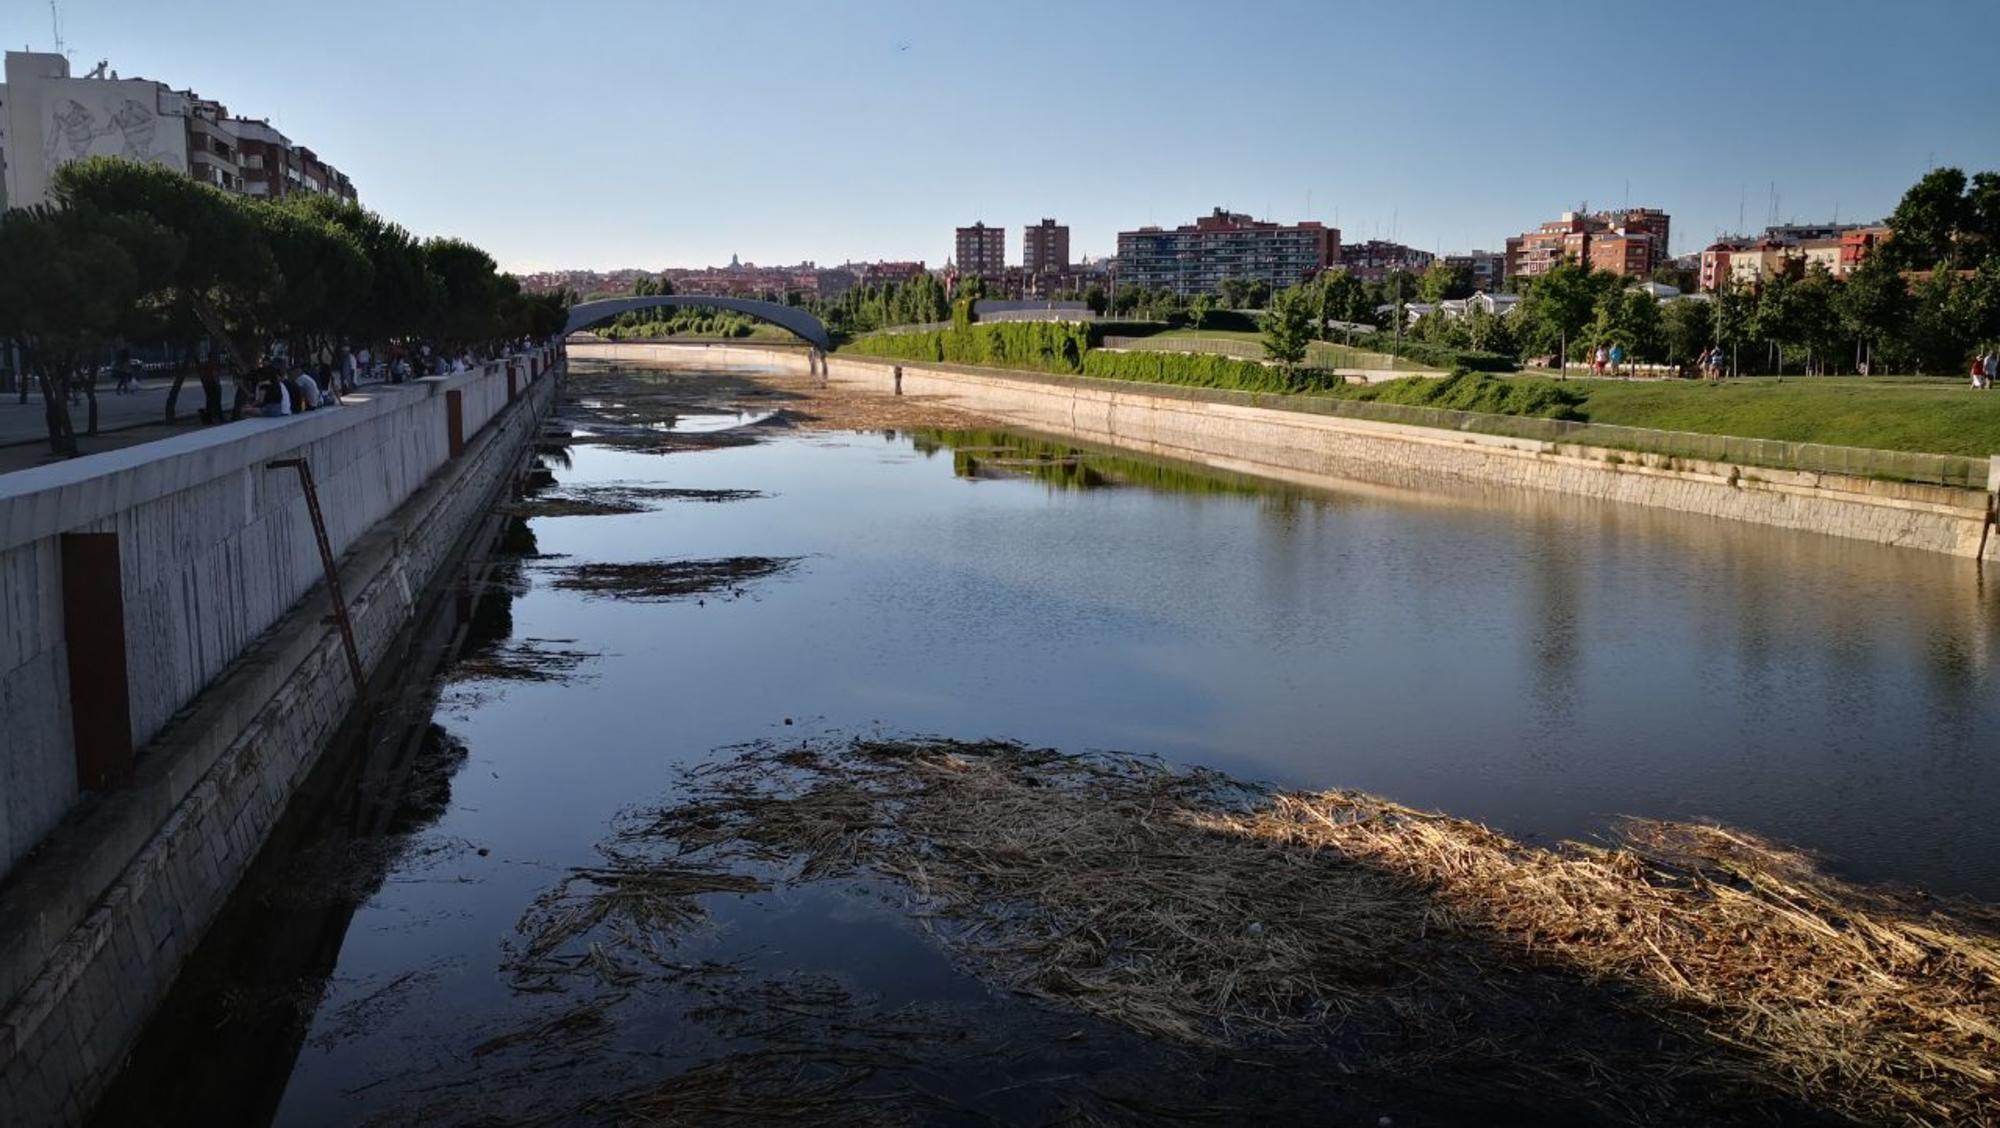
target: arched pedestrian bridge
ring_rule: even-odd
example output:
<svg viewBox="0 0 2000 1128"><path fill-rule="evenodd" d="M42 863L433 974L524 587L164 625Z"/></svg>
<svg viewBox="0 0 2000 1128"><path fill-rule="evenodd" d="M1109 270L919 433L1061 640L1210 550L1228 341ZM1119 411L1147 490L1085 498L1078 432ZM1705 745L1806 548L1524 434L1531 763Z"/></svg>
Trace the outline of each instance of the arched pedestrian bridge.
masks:
<svg viewBox="0 0 2000 1128"><path fill-rule="evenodd" d="M691 294L687 295L652 295L598 300L572 305L564 336L572 334L627 312L666 307L705 307L741 313L773 323L801 338L822 352L829 351L832 345L828 331L817 318L803 309L755 299Z"/></svg>

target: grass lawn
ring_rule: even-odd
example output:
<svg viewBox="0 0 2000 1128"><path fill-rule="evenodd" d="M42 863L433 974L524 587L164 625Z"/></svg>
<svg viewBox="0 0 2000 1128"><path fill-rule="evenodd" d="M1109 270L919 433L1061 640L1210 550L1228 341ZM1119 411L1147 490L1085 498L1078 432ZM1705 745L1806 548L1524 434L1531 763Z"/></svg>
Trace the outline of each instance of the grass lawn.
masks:
<svg viewBox="0 0 2000 1128"><path fill-rule="evenodd" d="M1307 363L1323 367L1381 370L1393 369L1414 374L1439 373L1438 369L1384 353L1358 348L1351 348L1341 343L1313 341L1309 346ZM1236 342L1248 347L1240 354L1255 360L1264 356L1261 333L1249 331L1205 329L1198 332L1191 329L1174 329L1136 340L1131 346L1135 349L1196 350L1188 343L1193 340Z"/></svg>
<svg viewBox="0 0 2000 1128"><path fill-rule="evenodd" d="M1712 385L1684 381L1642 382L1573 379L1570 383L1590 396L1583 408L1590 422L1767 439L1983 457L2000 452L2000 392L1975 392L1961 381L1908 378L1800 378L1789 379L1749 378Z"/></svg>

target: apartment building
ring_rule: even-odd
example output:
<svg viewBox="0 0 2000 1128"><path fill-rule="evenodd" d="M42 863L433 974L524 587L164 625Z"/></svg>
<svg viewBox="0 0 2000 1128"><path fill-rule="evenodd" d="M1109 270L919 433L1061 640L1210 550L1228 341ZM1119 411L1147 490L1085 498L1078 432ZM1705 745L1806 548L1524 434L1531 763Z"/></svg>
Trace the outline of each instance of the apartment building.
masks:
<svg viewBox="0 0 2000 1128"><path fill-rule="evenodd" d="M1800 274L1818 264L1835 278L1846 278L1890 235L1890 228L1879 224L1785 224L1769 226L1760 237L1724 237L1702 251L1699 284L1702 291L1713 292L1728 284L1754 286L1780 272Z"/></svg>
<svg viewBox="0 0 2000 1128"><path fill-rule="evenodd" d="M1348 273L1361 281L1380 283L1394 273L1422 274L1436 260L1436 256L1428 252L1387 240L1369 240L1362 243L1342 246L1338 258L1339 265Z"/></svg>
<svg viewBox="0 0 2000 1128"><path fill-rule="evenodd" d="M93 156L111 156L160 165L235 194L279 196L298 191L323 192L354 200L356 194L349 179L304 147L296 146L264 122L232 117L222 104L147 78L121 78L103 63L84 76L72 76L66 56L32 52L6 52L0 98L5 117L0 140L0 201L22 208L48 201L51 178L60 165Z"/></svg>
<svg viewBox="0 0 2000 1128"><path fill-rule="evenodd" d="M1506 278L1531 277L1544 273L1565 259L1629 277L1642 277L1669 261L1670 216L1661 209L1631 208L1593 213L1566 212L1557 220L1541 224L1538 229L1506 240L1504 271Z"/></svg>
<svg viewBox="0 0 2000 1128"><path fill-rule="evenodd" d="M981 222L976 222L972 226L956 228L955 251L955 265L960 276L976 276L998 280L1005 275L1005 227L990 227Z"/></svg>
<svg viewBox="0 0 2000 1128"><path fill-rule="evenodd" d="M1307 281L1340 259L1340 231L1312 220L1290 225L1255 220L1247 214L1232 213L1218 207L1209 215L1170 230L1152 226L1118 233L1117 284L1171 290L1184 296L1214 292L1225 279L1262 280L1277 290Z"/></svg>
<svg viewBox="0 0 2000 1128"><path fill-rule="evenodd" d="M1067 273L1070 266L1070 233L1067 225L1058 225L1054 219L1044 218L1036 225L1024 227L1022 264L1025 272L1034 275Z"/></svg>
<svg viewBox="0 0 2000 1128"><path fill-rule="evenodd" d="M1446 255L1443 261L1447 267L1468 272L1475 290L1494 294L1501 290L1506 276L1506 257L1504 253L1476 249L1466 253Z"/></svg>

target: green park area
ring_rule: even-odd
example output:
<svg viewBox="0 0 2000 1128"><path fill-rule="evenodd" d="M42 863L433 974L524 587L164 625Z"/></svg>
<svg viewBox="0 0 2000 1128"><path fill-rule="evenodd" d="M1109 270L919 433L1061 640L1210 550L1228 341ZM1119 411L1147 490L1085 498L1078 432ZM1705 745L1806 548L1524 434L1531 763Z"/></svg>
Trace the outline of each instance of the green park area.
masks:
<svg viewBox="0 0 2000 1128"><path fill-rule="evenodd" d="M843 350L855 354L921 362L1012 368L1054 375L1129 381L1232 393L1302 397L1300 407L1419 425L1446 426L1750 463L1809 467L1937 481L1933 464L1912 468L1889 462L1802 459L1798 452L1731 445L1721 447L1596 429L1618 427L1983 459L2000 451L2000 392L1977 391L1958 379L1903 377L1748 377L1710 383L1681 379L1625 380L1456 371L1449 375L1418 375L1363 384L1343 378L1313 350L1339 347L1313 342L1301 363L1286 365L1211 351L1178 351L1198 344L1191 334L1147 337L1150 347L1120 338L1118 350L1095 347L1093 331L1081 324L1041 323L960 324L949 329L876 335L853 341ZM1240 334L1209 336L1209 344L1243 338L1245 354L1256 337ZM1490 424L1442 412L1468 412L1489 418ZM1963 480L1966 470L1954 468L1951 481ZM1377 367L1372 361L1337 367Z"/></svg>
<svg viewBox="0 0 2000 1128"><path fill-rule="evenodd" d="M1588 389L1581 411L1591 422L1677 431L1979 457L2000 453L2000 392L1973 391L1963 379L1814 377L1785 379L1753 378L1721 382L1584 380L1567 382Z"/></svg>

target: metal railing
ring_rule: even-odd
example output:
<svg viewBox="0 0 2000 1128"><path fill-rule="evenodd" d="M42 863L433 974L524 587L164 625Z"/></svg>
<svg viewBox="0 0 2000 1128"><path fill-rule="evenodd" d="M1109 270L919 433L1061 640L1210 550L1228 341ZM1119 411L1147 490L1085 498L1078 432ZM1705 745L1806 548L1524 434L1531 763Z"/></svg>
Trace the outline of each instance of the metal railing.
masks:
<svg viewBox="0 0 2000 1128"><path fill-rule="evenodd" d="M906 361L926 368L1057 385L1342 417L1361 420L1592 447L1678 459L1974 489L1987 489L1991 460L1974 457L1817 444L1453 410L1306 394L1264 393L1109 378L1044 374L1027 370L986 368L945 363ZM854 356L850 358L879 363L897 363L883 358Z"/></svg>

